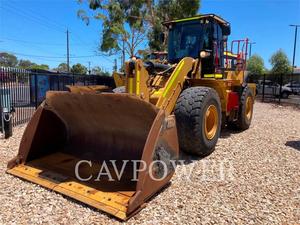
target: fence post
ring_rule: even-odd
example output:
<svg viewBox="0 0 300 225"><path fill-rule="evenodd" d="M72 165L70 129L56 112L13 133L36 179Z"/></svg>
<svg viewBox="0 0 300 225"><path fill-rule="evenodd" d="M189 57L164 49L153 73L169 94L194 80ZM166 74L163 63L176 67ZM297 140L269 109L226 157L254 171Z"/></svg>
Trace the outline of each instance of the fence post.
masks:
<svg viewBox="0 0 300 225"><path fill-rule="evenodd" d="M34 84L35 87L35 91L34 89L35 93L35 107L37 110L38 104L38 95L37 97L38 93L38 88L37 75L38 74L34 73L34 80L35 86Z"/></svg>
<svg viewBox="0 0 300 225"><path fill-rule="evenodd" d="M58 74L57 79L57 89L59 92L60 88L60 76Z"/></svg>
<svg viewBox="0 0 300 225"><path fill-rule="evenodd" d="M263 74L263 84L262 97L262 102L264 102L265 92L265 86L266 74Z"/></svg>
<svg viewBox="0 0 300 225"><path fill-rule="evenodd" d="M281 96L282 88L283 78L283 74L280 74L280 82L279 95L279 104L281 104Z"/></svg>

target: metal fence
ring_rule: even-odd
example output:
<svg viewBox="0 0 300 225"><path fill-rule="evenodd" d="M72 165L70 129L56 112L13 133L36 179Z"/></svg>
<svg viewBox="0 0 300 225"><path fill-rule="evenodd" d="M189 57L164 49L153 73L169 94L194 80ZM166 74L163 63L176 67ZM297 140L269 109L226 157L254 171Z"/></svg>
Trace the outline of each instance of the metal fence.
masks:
<svg viewBox="0 0 300 225"><path fill-rule="evenodd" d="M10 119L12 120L11 126L16 126L28 122L36 109L45 98L46 92L50 90L65 91L67 90L66 85L106 85L110 87L114 87L114 82L112 77L93 75L84 75L62 74L47 72L34 72L22 69L0 67L0 112L1 118L0 125L0 129L3 133L5 125L5 122Z"/></svg>
<svg viewBox="0 0 300 225"><path fill-rule="evenodd" d="M298 107L300 106L300 74L265 74L261 75L248 75L248 82L253 82L257 84L256 90L257 98L264 102L271 102L281 104L287 104L294 105Z"/></svg>

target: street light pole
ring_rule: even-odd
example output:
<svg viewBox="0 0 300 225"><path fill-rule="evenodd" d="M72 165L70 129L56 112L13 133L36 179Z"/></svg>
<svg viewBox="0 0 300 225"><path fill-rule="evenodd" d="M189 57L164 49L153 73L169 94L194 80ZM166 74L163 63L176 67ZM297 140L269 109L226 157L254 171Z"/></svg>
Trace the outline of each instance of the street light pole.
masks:
<svg viewBox="0 0 300 225"><path fill-rule="evenodd" d="M69 58L70 60L69 51L69 33L68 28L66 34L67 32L67 70L69 74L70 68L70 63Z"/></svg>
<svg viewBox="0 0 300 225"><path fill-rule="evenodd" d="M294 44L293 59L292 68L291 81L291 85L294 85L292 84L293 82L293 76L295 65L296 50L297 42L297 37L298 27L300 27L300 25L290 25L291 27L295 27L295 35Z"/></svg>
<svg viewBox="0 0 300 225"><path fill-rule="evenodd" d="M295 62L296 49L297 41L297 35L298 27L300 27L300 25L290 25L291 27L295 27L295 34L294 45L293 58L293 62L292 66L293 64L293 68L294 70Z"/></svg>

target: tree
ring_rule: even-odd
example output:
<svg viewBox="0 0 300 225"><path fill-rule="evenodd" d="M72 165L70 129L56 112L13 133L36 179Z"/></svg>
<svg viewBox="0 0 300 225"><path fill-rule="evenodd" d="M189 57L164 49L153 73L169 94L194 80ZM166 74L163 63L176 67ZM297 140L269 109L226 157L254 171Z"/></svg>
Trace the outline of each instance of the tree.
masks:
<svg viewBox="0 0 300 225"><path fill-rule="evenodd" d="M12 54L4 52L1 52L0 55L0 66L11 67L15 67L17 65L18 61L16 56Z"/></svg>
<svg viewBox="0 0 300 225"><path fill-rule="evenodd" d="M252 56L251 56L248 61L247 64L247 69L251 75L262 75L265 71L264 62L263 58L256 54Z"/></svg>
<svg viewBox="0 0 300 225"><path fill-rule="evenodd" d="M111 74L109 72L105 71L104 71L99 75L104 76L111 76Z"/></svg>
<svg viewBox="0 0 300 225"><path fill-rule="evenodd" d="M151 50L161 51L166 49L166 43L161 43L160 37L161 33L164 33L166 38L167 36L166 28L162 24L162 22L177 19L190 17L195 16L200 8L200 0L159 0L156 6L154 6L154 10L151 30L148 34L149 42L149 46Z"/></svg>
<svg viewBox="0 0 300 225"><path fill-rule="evenodd" d="M91 72L92 75L109 76L111 75L111 74L107 72L102 71L102 70L99 66L95 66L95 68L94 66Z"/></svg>
<svg viewBox="0 0 300 225"><path fill-rule="evenodd" d="M114 54L121 50L124 44L124 49L128 55L132 56L136 55L136 51L138 47L147 37L146 33L147 27L145 23L145 15L147 14L147 10L146 5L144 0L137 0L133 1L123 0L113 0L109 1L93 0L87 0L89 4L90 9L94 10L93 14L93 18L101 20L103 24L103 31L100 45L99 50L110 54ZM90 21L90 16L83 10L79 10L77 14L84 22L88 25ZM79 2L83 2L85 0L79 0Z"/></svg>
<svg viewBox="0 0 300 225"><path fill-rule="evenodd" d="M100 67L98 66L96 66L92 68L91 74L96 75L101 75L102 73L102 71Z"/></svg>
<svg viewBox="0 0 300 225"><path fill-rule="evenodd" d="M60 63L56 69L54 70L61 72L68 72L68 65L65 63Z"/></svg>
<svg viewBox="0 0 300 225"><path fill-rule="evenodd" d="M75 64L74 64L71 69L71 72L74 74L87 74L87 68L81 64L79 63Z"/></svg>
<svg viewBox="0 0 300 225"><path fill-rule="evenodd" d="M133 56L137 54L137 51L148 39L151 50L160 50L164 49L164 43L161 43L159 38L164 29L161 23L165 20L187 17L195 15L200 7L200 0L160 0L156 1L152 0L137 0L133 1L125 0L113 0L109 1L93 0L86 0L89 4L90 9L94 10L93 17L102 21L103 25L103 31L99 50L110 54L114 54L121 50L124 44L125 51L129 56ZM83 10L78 10L78 16L88 25L91 17ZM82 3L85 0L77 0Z"/></svg>
<svg viewBox="0 0 300 225"><path fill-rule="evenodd" d="M49 66L45 64L43 64L39 65L34 63L33 65L29 67L29 69L36 70L49 70Z"/></svg>
<svg viewBox="0 0 300 225"><path fill-rule="evenodd" d="M287 74L292 72L292 67L285 52L281 49L278 50L278 51L273 54L269 60L272 66L271 73L276 74Z"/></svg>
<svg viewBox="0 0 300 225"><path fill-rule="evenodd" d="M18 67L24 69L28 69L35 65L37 65L29 60L25 60L21 59L18 64Z"/></svg>

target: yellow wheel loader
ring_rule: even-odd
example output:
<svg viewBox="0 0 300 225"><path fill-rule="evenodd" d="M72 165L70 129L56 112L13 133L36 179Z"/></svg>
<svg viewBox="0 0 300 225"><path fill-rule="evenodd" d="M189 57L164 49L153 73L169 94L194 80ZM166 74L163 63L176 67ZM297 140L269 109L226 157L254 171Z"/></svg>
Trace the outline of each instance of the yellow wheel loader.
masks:
<svg viewBox="0 0 300 225"><path fill-rule="evenodd" d="M163 23L169 29L168 42L168 62L144 61L134 58L126 62L124 75L114 74L118 88L114 93L101 92L96 88L70 88L70 92L48 92L45 100L38 108L28 124L23 136L17 156L8 163L8 173L40 185L70 197L125 220L139 211L148 199L169 183L175 169L174 162L178 157L179 150L201 156L207 156L213 151L220 135L221 126L232 125L243 130L249 128L252 117L255 94L255 85L248 83L245 71L248 39L233 41L230 50L227 44L227 37L230 33L230 23L215 15L208 14Z"/></svg>

